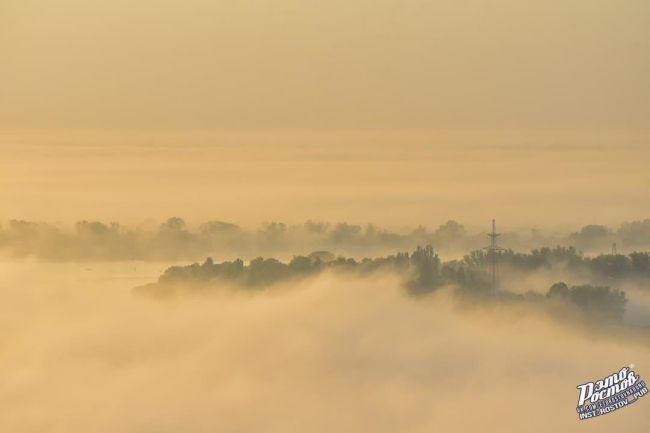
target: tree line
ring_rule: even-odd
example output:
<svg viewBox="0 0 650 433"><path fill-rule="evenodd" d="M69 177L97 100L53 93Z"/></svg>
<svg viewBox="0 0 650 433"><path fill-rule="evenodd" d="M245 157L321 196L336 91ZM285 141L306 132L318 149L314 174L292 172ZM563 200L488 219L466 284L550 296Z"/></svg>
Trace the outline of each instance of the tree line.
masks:
<svg viewBox="0 0 650 433"><path fill-rule="evenodd" d="M485 232L469 232L462 223L451 220L431 230L421 226L399 231L382 228L372 224L361 225L344 222L335 223L312 221L292 225L279 222L266 223L257 228L245 228L225 221L210 221L192 226L181 218L172 217L159 224L150 222L131 226L118 223L82 220L67 228L40 221L13 220L0 224L0 253L16 257L34 256L45 259L60 260L167 260L185 259L192 260L212 254L247 256L258 254L275 256L298 251L329 250L350 256L387 255L394 251L412 250L418 245L434 244L441 254L456 255L469 250L478 250L486 244ZM599 225L589 225L576 232L563 235L545 234L537 230L503 233L502 243L518 250L527 250L544 245L568 245L589 253L602 253L611 250L612 243L616 242L622 251L650 248L650 219L624 223L617 230Z"/></svg>
<svg viewBox="0 0 650 433"><path fill-rule="evenodd" d="M323 250L306 256L296 256L286 262L271 258L258 257L247 263L240 259L215 263L211 258L185 266L172 266L165 270L156 283L140 287L138 291L157 294L169 293L175 290L219 290L226 283L233 283L245 290L264 290L278 283L299 280L327 271L345 274L366 275L378 272L395 272L402 276L404 290L413 297L426 296L444 286L451 286L460 295L487 301L533 302L574 307L588 314L596 314L608 319L621 320L627 300L624 292L602 284L581 284L569 286L563 282L559 282L550 287L546 294L533 293L517 294L492 285L489 270L487 252L479 250L469 253L461 260L442 262L430 244L414 250L376 258L366 258L359 260L334 255ZM532 272L544 267L560 265L590 269L598 269L606 275L611 275L610 263L623 262L627 265L617 268L618 277L627 276L650 278L650 274L644 264L649 253L635 253L629 256L599 256L592 258L584 257L574 248L535 249L529 253L501 252L499 258L503 265Z"/></svg>

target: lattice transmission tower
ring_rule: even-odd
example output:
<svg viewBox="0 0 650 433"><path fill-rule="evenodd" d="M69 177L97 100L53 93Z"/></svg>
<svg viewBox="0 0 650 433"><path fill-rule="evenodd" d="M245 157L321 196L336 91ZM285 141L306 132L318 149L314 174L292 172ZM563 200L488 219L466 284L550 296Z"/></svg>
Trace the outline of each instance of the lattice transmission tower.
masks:
<svg viewBox="0 0 650 433"><path fill-rule="evenodd" d="M501 234L496 232L496 224L494 218L492 221L492 232L487 234L490 239L490 245L484 248L488 251L488 258L490 262L491 276L491 280L492 290L497 290L499 283L499 252L504 251L504 249L499 246L497 239Z"/></svg>

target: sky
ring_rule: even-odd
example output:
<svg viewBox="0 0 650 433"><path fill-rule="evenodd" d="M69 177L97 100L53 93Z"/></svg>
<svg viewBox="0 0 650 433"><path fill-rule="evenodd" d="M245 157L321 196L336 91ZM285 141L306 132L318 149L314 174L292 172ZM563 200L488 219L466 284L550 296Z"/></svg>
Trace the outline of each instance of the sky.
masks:
<svg viewBox="0 0 650 433"><path fill-rule="evenodd" d="M509 226L578 226L594 222L614 224L648 217L650 176L645 168L650 158L650 4L646 0L531 2L510 0L294 1L117 0L113 2L4 0L0 4L0 181L1 219L17 218L71 221L82 218L125 220L179 216L197 220L222 219L251 225L274 220L300 222L310 219L435 226L451 218L482 227L495 217Z"/></svg>
<svg viewBox="0 0 650 433"><path fill-rule="evenodd" d="M253 0L232 2L195 0L120 0L99 3L80 0L4 0L0 5L0 127L180 129L389 129L413 128L438 129L606 128L645 129L650 112L650 4L644 0L580 0L533 2L510 0L372 0L343 1Z"/></svg>
<svg viewBox="0 0 650 433"><path fill-rule="evenodd" d="M413 228L420 224L433 229L453 218L473 229L486 230L494 217L503 230L556 229L565 234L592 222L616 226L624 221L644 219L650 215L648 196L650 149L645 138L622 132L596 135L563 134L563 142L554 133L454 132L319 132L270 134L247 132L218 133L158 132L133 133L112 132L8 134L0 144L7 150L0 158L0 201L7 204L0 209L0 218L42 220L67 224L82 218L133 223L179 216L194 224L216 219L253 227L271 220L297 224L310 220L364 224L369 222L390 228Z"/></svg>

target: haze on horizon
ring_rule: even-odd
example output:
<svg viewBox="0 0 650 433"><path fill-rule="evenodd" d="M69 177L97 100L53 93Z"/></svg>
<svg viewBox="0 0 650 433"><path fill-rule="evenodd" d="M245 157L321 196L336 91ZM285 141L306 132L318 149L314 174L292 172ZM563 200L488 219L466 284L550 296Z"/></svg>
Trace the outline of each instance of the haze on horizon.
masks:
<svg viewBox="0 0 650 433"><path fill-rule="evenodd" d="M87 219L138 221L176 216L197 220L218 219L251 225L274 220L296 223L309 219L433 227L451 218L481 228L494 217L507 227L576 227L589 223L616 224L649 216L648 183L650 96L650 5L642 0L607 1L523 2L511 0L306 2L297 0L229 2L147 0L100 3L71 0L48 2L7 0L0 5L0 183L1 217L64 221Z"/></svg>
<svg viewBox="0 0 650 433"><path fill-rule="evenodd" d="M61 223L66 226L79 220L117 221L133 225L150 219L159 223L175 215L195 224L216 219L252 228L273 221L302 225L306 220L374 224L393 229L412 228L422 225L432 230L453 218L475 231L488 230L491 218L497 218L500 228L509 231L537 229L564 234L589 224L603 224L615 227L626 221L644 220L650 216L650 201L648 197L650 149L645 140L622 133L593 136L544 134L392 131L388 132L277 133L270 135L239 132L235 133L35 132L8 133L2 140L0 200L7 205L0 212L0 220L21 219Z"/></svg>
<svg viewBox="0 0 650 433"><path fill-rule="evenodd" d="M432 432L646 432L650 421L647 398L617 412L583 422L576 416L577 385L633 364L645 380L650 372L650 253L643 252L650 243L650 3L646 0L578 0L525 2L520 0L236 0L112 0L1 0L0 9L0 335L0 431L21 433L136 432ZM502 247L500 277L489 273L484 234L493 218L498 220ZM591 251L586 256L568 245Z"/></svg>

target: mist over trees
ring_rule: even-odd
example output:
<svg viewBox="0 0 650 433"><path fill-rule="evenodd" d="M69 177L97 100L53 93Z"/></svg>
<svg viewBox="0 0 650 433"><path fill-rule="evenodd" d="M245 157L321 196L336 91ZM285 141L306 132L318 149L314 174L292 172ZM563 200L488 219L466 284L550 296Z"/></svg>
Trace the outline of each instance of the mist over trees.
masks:
<svg viewBox="0 0 650 433"><path fill-rule="evenodd" d="M117 222L79 221L72 227L62 227L45 222L11 220L0 225L0 254L16 257L34 257L52 260L196 260L206 256L235 257L254 257L260 255L283 257L320 250L356 257L386 255L399 250L413 250L419 245L433 245L440 254L447 256L461 256L468 251L481 249L486 243L485 232L470 232L459 222L450 220L433 230L420 226L413 229L390 230L371 224L361 225L344 222L334 223L308 220L304 224L290 225L280 222L270 222L253 229L217 220L191 225L179 217L172 217L159 224L151 223L129 226ZM561 245L591 254L600 254L611 251L612 243L617 243L618 251L650 250L650 219L642 221L626 222L616 229L598 225L588 225L575 232L564 235L545 234L536 229L525 232L504 232L501 238L503 244L515 250L524 250ZM643 257L635 257L633 267L643 266ZM611 266L618 268L631 265L623 262Z"/></svg>
<svg viewBox="0 0 650 433"><path fill-rule="evenodd" d="M595 281L613 281L637 278L650 278L650 252L633 252L627 255L621 254L603 254L596 256L587 256L573 247L563 247L559 246L554 248L545 248L535 249L528 253L521 253L508 249L499 253L499 262L501 267L510 271L521 272L529 272L554 268L572 276L582 278L591 278ZM476 250L465 256L463 262L475 266L487 266L489 260L488 253L483 250Z"/></svg>
<svg viewBox="0 0 650 433"><path fill-rule="evenodd" d="M625 309L625 293L610 288L629 280L650 281L650 252L634 251L627 254L602 254L591 256L582 251L609 250L615 241L621 250L640 248L650 244L650 220L624 223L616 230L600 225L589 225L563 237L547 237L535 230L525 237L520 233L503 233L503 244L512 247L499 252L499 268L513 280L547 270L552 270L579 284L569 285L562 283L553 285L545 296L538 293L520 294L492 286L489 271L490 256L483 247L486 242L485 233L470 233L462 224L451 220L430 231L422 226L401 232L393 232L370 224L363 226L344 222L334 223L310 221L294 226L278 222L267 223L256 229L247 229L224 221L208 221L193 227L177 216L156 225L130 227L115 223L79 220L70 231L48 223L14 220L0 226L0 252L15 257L33 256L55 260L178 260L209 256L242 257L217 263L210 258L187 266L172 266L163 273L157 283L141 287L140 291L158 294L176 290L179 286L205 290L218 288L225 281L253 290L264 289L277 283L309 277L325 271L351 273L362 275L379 272L397 272L402 278L405 291L415 297L424 296L444 286L453 286L459 294L485 301L531 302L570 305L584 312L619 320ZM518 252L513 249L528 244L536 245L528 252ZM460 258L442 262L440 252ZM290 259L267 258L287 256L291 252L299 252ZM569 246L538 247L553 242ZM395 254L387 254L383 251L403 251Z"/></svg>
<svg viewBox="0 0 650 433"><path fill-rule="evenodd" d="M136 292L155 295L164 295L178 292L220 290L233 284L240 289L253 291L269 289L278 283L294 281L313 276L325 271L362 276L380 272L393 272L401 276L405 292L416 298L424 296L446 286L452 287L458 296L483 302L525 302L550 308L571 308L587 316L593 316L605 321L620 321L624 315L627 298L624 292L601 282L613 282L625 278L641 278L650 282L649 253L635 253L629 257L612 255L591 258L585 257L572 248L562 248L534 250L530 253L516 253L508 251L499 252L499 260L510 269L533 273L544 267L563 266L566 273L590 272L593 280L602 283L568 285L563 282L554 283L545 294L529 292L523 294L513 292L492 284L489 270L487 253L483 250L472 251L461 260L442 262L430 244L410 252L402 252L384 257L357 259L341 256L337 257L322 251L306 256L295 256L287 263L276 259L259 257L252 260L247 264L241 259L216 263L209 257L202 263L170 267L162 274L157 282L136 288ZM611 263L623 263L621 267L612 268Z"/></svg>

